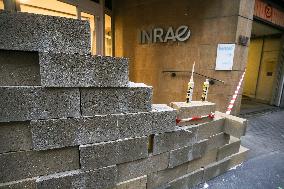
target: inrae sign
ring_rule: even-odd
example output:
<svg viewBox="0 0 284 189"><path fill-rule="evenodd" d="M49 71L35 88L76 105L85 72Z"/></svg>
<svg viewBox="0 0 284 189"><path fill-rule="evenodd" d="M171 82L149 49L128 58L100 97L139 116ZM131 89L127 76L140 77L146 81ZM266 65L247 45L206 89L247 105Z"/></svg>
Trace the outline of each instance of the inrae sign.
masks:
<svg viewBox="0 0 284 189"><path fill-rule="evenodd" d="M173 27L169 27L166 31L162 28L155 28L148 32L144 30L141 30L139 33L139 41L141 44L152 43L165 42L172 41L176 42L175 41L183 42L187 40L190 37L191 33L189 28L188 27L188 26L183 25L179 27L174 31Z"/></svg>

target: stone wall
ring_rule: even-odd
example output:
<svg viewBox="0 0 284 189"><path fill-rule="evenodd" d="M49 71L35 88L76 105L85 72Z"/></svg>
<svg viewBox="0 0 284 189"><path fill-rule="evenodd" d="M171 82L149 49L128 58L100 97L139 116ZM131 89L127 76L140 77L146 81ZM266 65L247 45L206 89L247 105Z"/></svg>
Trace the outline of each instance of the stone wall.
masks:
<svg viewBox="0 0 284 189"><path fill-rule="evenodd" d="M11 49L6 46L0 46L1 52L0 56L6 56L0 63L1 67L9 67L6 71L6 76L15 76L16 82L11 79L2 80L0 88L0 189L13 188L45 189L56 188L128 189L165 188L187 188L210 179L224 172L230 168L243 162L248 149L240 147L240 138L246 131L246 120L214 111L216 107L214 103L194 101L190 104L180 103L172 103L173 108L162 104L152 104L152 88L143 84L128 82L128 60L124 58L97 57L86 54L54 52L41 46L34 52L25 51L19 52ZM177 120L195 116L211 114L216 113L216 118L203 119L198 122L181 122L177 125ZM25 13L13 14L0 12L0 16L28 17L40 21L43 17ZM3 27L8 28L13 31L19 27L30 27L22 25L13 26L8 22L3 22ZM32 41L22 40L22 46L27 47L27 42L33 48L37 46ZM48 35L40 38L46 38L52 33L57 31L57 27L51 27ZM0 33L0 44L7 35ZM20 59L18 55L32 57L29 59ZM17 38L21 37L25 38L25 33L19 33ZM63 37L57 43L68 40ZM46 16L44 20L48 20L54 17ZM60 22L65 23L65 19L58 18ZM30 67L21 66L22 62ZM68 38L69 42L73 43L72 38ZM26 71L27 77L21 72ZM33 40L39 36L32 36Z"/></svg>
<svg viewBox="0 0 284 189"><path fill-rule="evenodd" d="M127 0L115 0L113 5L115 29L115 55L129 57L130 59L130 78L132 81L145 83L154 87L153 103L169 103L173 101L185 101L187 86L190 77L190 73L177 73L176 77L172 77L170 73L163 73L163 71L172 70L182 71L191 69L194 61L196 62L195 71L204 75L221 80L225 81L225 83L216 82L209 88L209 101L215 102L219 111L225 111L241 77L246 65L248 47L239 45L239 35L250 37L254 6L254 0L181 0L177 1L165 0L149 0L145 1ZM181 25L188 25L191 31L191 37L185 42L176 42L145 44L140 44L137 35L142 29L149 30L155 27L161 27L166 29L171 26L176 28ZM215 71L215 66L217 47L217 43L232 43L236 44L233 71ZM202 85L206 78L195 75L195 86L194 99L199 101L201 97ZM239 95L233 112L234 114L239 111L241 95Z"/></svg>

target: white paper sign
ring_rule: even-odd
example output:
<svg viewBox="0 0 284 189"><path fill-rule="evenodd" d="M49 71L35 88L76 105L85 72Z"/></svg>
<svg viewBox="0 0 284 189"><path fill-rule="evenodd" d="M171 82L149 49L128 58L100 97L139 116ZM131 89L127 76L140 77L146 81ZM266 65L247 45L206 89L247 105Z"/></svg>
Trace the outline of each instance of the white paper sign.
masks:
<svg viewBox="0 0 284 189"><path fill-rule="evenodd" d="M234 53L235 48L235 44L218 44L217 51L216 65L215 70L232 70L233 65Z"/></svg>

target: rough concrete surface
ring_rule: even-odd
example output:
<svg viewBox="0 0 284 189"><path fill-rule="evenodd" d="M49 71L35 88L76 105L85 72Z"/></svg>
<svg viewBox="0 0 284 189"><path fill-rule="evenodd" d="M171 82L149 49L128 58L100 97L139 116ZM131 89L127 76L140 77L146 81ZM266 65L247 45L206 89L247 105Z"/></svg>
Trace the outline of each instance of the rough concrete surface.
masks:
<svg viewBox="0 0 284 189"><path fill-rule="evenodd" d="M75 19L71 19L60 17L50 16L35 14L19 12L13 13L6 11L1 10L0 13L0 49L10 50L33 51L53 51L58 52L81 53L90 53L91 48L90 31L90 26L88 21L86 21Z"/></svg>
<svg viewBox="0 0 284 189"><path fill-rule="evenodd" d="M49 87L127 87L129 82L128 75L128 59L124 58L109 57L101 56L93 56L89 54L79 55L81 54L54 53L50 52L43 52L39 54L39 59L41 82L42 86Z"/></svg>

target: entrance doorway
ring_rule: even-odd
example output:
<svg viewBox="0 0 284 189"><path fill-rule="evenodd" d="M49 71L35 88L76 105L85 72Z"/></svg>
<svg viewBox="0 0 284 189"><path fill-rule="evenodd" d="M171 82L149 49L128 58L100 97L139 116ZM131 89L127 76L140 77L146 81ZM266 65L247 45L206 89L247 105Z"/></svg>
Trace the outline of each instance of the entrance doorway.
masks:
<svg viewBox="0 0 284 189"><path fill-rule="evenodd" d="M284 64L279 58L281 54L282 48L281 46L283 42L282 37L282 31L278 29L261 22L257 21L253 21L251 40L249 48L247 67L246 73L244 81L243 94L241 109L241 113L247 113L255 111L260 111L274 108L274 106L281 106L276 103L276 96L282 91L277 82L280 74L280 77L283 73L279 72L280 64ZM283 82L281 85L283 86Z"/></svg>

